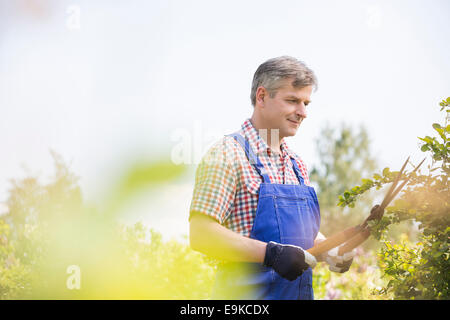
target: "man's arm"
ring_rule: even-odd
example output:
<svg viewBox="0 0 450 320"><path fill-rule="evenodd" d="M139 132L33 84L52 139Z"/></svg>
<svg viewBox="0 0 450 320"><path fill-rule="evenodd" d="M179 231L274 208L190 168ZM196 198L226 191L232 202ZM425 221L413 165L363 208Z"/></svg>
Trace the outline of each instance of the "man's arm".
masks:
<svg viewBox="0 0 450 320"><path fill-rule="evenodd" d="M190 243L192 248L214 258L221 260L263 263L267 244L263 242L243 236L226 228L219 223L226 215L235 200L236 189L238 184L237 179L238 173L236 168L238 159L236 148L240 148L232 137L214 145L205 156L196 171L196 181L190 211Z"/></svg>
<svg viewBox="0 0 450 320"><path fill-rule="evenodd" d="M237 261L254 262L263 263L265 255L267 243L246 237L230 230L221 225L214 219L202 213L197 213L193 212L190 221L190 244L193 249L220 260Z"/></svg>
<svg viewBox="0 0 450 320"><path fill-rule="evenodd" d="M290 245L285 245L274 242L265 243L260 241L242 236L222 226L215 220L203 214L193 212L190 221L190 243L192 248L215 258L230 261L240 261L261 263L266 266L271 267L284 278L292 281L302 274L309 267L314 268L317 262L313 256L299 247Z"/></svg>

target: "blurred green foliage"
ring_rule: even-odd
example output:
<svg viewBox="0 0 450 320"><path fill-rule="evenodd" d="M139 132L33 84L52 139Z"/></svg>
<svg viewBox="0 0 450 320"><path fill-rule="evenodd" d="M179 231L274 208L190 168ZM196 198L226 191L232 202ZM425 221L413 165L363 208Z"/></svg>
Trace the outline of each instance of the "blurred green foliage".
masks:
<svg viewBox="0 0 450 320"><path fill-rule="evenodd" d="M129 169L118 184L117 190L122 190L121 198L112 197L113 205L106 205L110 210L101 211L83 204L77 177L69 170L59 155L52 153L55 164L55 173L48 184L42 184L37 177L28 177L21 180L13 180L7 203L9 212L0 218L0 299L204 299L208 297L213 282L215 267L200 254L190 249L188 245L173 241L164 242L160 234L140 223L133 225L121 225L116 222L114 209L134 193L149 185L157 187L164 181L169 181L180 175L184 170L169 163L158 162L145 165L141 163ZM80 289L71 287L68 283L73 280L73 275L79 277ZM80 270L79 274L71 273L71 265Z"/></svg>

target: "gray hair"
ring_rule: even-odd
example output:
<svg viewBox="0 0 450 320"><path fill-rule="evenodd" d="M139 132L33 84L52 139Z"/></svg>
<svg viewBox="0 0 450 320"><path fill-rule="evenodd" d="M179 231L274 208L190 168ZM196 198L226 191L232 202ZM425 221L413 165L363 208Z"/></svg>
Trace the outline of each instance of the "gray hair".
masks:
<svg viewBox="0 0 450 320"><path fill-rule="evenodd" d="M304 87L312 85L317 91L317 79L313 71L306 66L303 62L295 58L288 56L280 56L282 57L273 58L268 60L259 66L254 75L252 85L250 98L253 106L255 106L256 100L256 91L259 86L263 86L268 91L271 98L275 96L277 90L281 88L283 80L288 79L292 79L292 87L300 89Z"/></svg>

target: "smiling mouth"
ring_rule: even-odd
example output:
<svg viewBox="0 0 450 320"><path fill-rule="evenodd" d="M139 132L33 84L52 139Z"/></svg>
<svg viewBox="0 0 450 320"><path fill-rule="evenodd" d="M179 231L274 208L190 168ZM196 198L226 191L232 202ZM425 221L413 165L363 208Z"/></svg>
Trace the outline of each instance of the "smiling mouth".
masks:
<svg viewBox="0 0 450 320"><path fill-rule="evenodd" d="M287 120L297 125L301 124L300 123L300 122L295 121L288 119Z"/></svg>

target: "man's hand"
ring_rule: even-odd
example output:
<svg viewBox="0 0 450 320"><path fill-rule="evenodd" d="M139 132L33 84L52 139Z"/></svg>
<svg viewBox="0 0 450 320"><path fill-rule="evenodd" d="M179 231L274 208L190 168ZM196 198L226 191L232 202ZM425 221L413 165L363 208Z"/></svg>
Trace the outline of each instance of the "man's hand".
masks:
<svg viewBox="0 0 450 320"><path fill-rule="evenodd" d="M263 265L271 267L284 278L292 281L299 277L308 267L314 268L317 262L315 257L300 247L292 245L285 245L270 241L267 246Z"/></svg>
<svg viewBox="0 0 450 320"><path fill-rule="evenodd" d="M319 261L325 261L329 266L329 270L334 272L343 273L349 270L356 252L353 250L342 255L338 255L339 250L340 246L334 248L323 254L319 257Z"/></svg>

